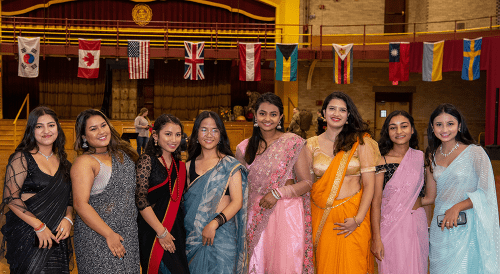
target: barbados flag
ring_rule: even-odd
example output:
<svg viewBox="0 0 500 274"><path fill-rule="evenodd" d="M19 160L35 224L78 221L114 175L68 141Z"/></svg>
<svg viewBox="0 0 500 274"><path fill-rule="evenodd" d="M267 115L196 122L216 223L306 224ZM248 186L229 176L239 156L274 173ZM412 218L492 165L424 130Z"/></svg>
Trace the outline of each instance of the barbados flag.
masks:
<svg viewBox="0 0 500 274"><path fill-rule="evenodd" d="M464 39L463 44L464 51L463 56L462 79L471 81L476 80L480 77L480 58L482 42L482 37L472 40L468 39Z"/></svg>
<svg viewBox="0 0 500 274"><path fill-rule="evenodd" d="M422 73L422 77L423 81L438 81L442 80L443 55L444 41L440 41L435 43L424 42L423 54Z"/></svg>
<svg viewBox="0 0 500 274"><path fill-rule="evenodd" d="M333 48L334 62L334 79L336 84L350 84L353 79L352 66L353 68L353 44L348 44L343 46L336 44L332 44Z"/></svg>
<svg viewBox="0 0 500 274"><path fill-rule="evenodd" d="M298 44L276 44L276 80L283 81L296 81L297 79L298 48Z"/></svg>

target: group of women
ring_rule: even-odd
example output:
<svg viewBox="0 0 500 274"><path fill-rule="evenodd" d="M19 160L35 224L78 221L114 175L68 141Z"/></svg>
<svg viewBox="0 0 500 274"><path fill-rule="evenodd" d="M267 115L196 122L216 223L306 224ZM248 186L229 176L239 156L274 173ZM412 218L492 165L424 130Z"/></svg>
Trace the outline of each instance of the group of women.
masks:
<svg viewBox="0 0 500 274"><path fill-rule="evenodd" d="M351 98L343 92L333 92L323 101L322 114L326 122L326 132L306 140L292 133L283 133L283 104L279 97L271 93L263 94L255 104L255 118L252 136L239 144L233 156L223 122L215 112L205 111L196 118L189 142L187 163L180 161L180 148L184 125L174 116L164 113L157 118L144 151L140 157L130 145L122 140L105 115L95 110L85 110L77 117L75 149L79 155L71 166L64 149L65 137L55 113L47 107L39 107L31 112L23 139L9 159L5 180L3 204L10 208L2 232L7 243L7 258L12 273L69 273L71 245L68 239L73 223L75 252L79 273L139 273L142 266L142 273L374 273L374 256L378 261L379 273L426 273L430 258L430 273L496 273L500 267L500 232L494 178L489 158L480 146L475 145L462 114L451 104L442 104L431 114L428 130L429 144L425 154L418 150L418 140L413 118L405 111L395 111L386 118L378 144L370 137L368 125L362 118ZM422 206L435 203L435 208L429 236L426 214Z"/></svg>

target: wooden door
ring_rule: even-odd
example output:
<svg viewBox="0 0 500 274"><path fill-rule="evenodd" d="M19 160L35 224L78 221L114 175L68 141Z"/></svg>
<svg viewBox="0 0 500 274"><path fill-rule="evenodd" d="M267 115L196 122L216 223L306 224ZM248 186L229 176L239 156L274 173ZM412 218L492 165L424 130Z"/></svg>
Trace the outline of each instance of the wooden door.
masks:
<svg viewBox="0 0 500 274"><path fill-rule="evenodd" d="M394 23L406 23L405 12L406 14L406 0L385 0L385 15L384 22L385 24ZM384 25L384 33L404 33L406 28L405 25Z"/></svg>
<svg viewBox="0 0 500 274"><path fill-rule="evenodd" d="M410 106L409 102L406 101L402 102L390 102L382 101L380 102L376 102L376 110L375 133L375 139L378 140L380 136L380 132L383 125L385 121L387 116L392 112L396 110L403 110L409 113L410 113Z"/></svg>

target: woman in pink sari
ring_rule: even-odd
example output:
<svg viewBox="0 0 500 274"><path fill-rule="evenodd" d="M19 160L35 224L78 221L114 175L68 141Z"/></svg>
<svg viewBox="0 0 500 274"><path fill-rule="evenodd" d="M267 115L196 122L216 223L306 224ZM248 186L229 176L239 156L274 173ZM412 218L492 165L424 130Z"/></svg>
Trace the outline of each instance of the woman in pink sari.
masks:
<svg viewBox="0 0 500 274"><path fill-rule="evenodd" d="M373 243L371 248L372 252L378 260L379 273L384 274L394 273L427 274L429 248L428 239L427 220L425 211L422 206L434 202L430 199L425 199L423 190L424 184L424 155L418 148L418 140L413 118L406 111L394 111L387 118L382 128L379 143L379 147L382 157L376 169L376 182L371 214L372 222ZM433 195L425 195L429 197Z"/></svg>
<svg viewBox="0 0 500 274"><path fill-rule="evenodd" d="M276 95L271 93L265 93L255 103L256 116L252 137L243 141L237 146L236 157L249 169L248 178L249 191L247 233L249 261L249 273L270 274L282 274L313 273L312 254L310 203L309 193L312 183L312 177L309 172L309 162L305 148L305 140L292 133L283 133L282 129L283 105L280 98Z"/></svg>

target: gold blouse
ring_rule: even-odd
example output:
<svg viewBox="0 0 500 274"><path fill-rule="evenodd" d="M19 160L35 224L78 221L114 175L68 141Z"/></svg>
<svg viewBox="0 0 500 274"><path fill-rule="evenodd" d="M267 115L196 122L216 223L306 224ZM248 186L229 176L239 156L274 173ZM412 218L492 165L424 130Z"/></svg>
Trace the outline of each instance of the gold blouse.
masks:
<svg viewBox="0 0 500 274"><path fill-rule="evenodd" d="M348 165L346 176L359 176L363 173L368 172L375 172L375 168L379 161L381 156L379 151L378 144L376 141L369 137L363 137L364 145L359 145L353 155ZM318 136L314 136L307 140L307 146L312 156L312 165L313 171L317 178L322 176L328 168L333 158L321 150L319 145Z"/></svg>

